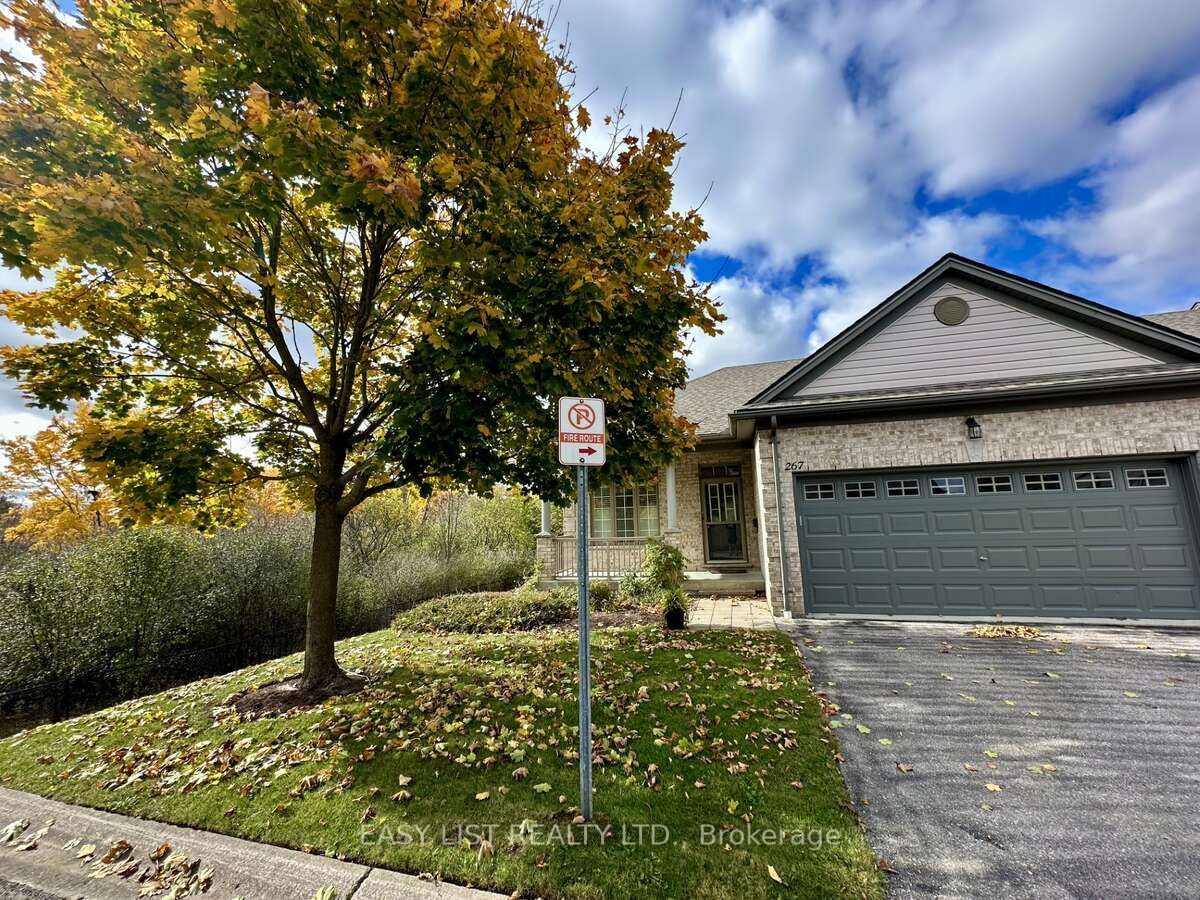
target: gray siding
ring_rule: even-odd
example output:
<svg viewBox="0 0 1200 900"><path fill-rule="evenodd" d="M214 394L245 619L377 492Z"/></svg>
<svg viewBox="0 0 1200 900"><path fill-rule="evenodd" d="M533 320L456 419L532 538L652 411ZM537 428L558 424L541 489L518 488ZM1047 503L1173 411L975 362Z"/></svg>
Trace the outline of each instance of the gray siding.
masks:
<svg viewBox="0 0 1200 900"><path fill-rule="evenodd" d="M946 282L814 379L791 395L810 396L914 386L980 381L1043 374L1068 373L1148 365L1158 360L1010 304ZM933 310L938 300L951 294L966 298L971 310L968 320L958 326L945 326L935 318Z"/></svg>

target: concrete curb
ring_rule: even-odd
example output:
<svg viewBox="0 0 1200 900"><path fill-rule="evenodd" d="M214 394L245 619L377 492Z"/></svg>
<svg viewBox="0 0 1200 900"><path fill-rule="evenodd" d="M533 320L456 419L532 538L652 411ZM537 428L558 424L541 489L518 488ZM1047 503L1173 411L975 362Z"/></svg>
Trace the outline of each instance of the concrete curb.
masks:
<svg viewBox="0 0 1200 900"><path fill-rule="evenodd" d="M137 878L127 880L114 876L96 880L88 877L89 867L76 858L76 850L63 850L64 844L77 838L103 849L119 839L134 845L133 855L142 860L163 842L214 870L211 888L202 896L251 900L311 900L322 887L333 886L341 900L492 900L505 896L412 876L207 832L70 805L23 792L0 788L0 828L15 820L28 819L31 824L23 836L27 837L53 819L54 824L35 850L17 852L12 845L0 847L0 897L40 896L39 891L60 898L88 897L97 900L129 900L138 896ZM35 888L34 892L21 892L20 888Z"/></svg>

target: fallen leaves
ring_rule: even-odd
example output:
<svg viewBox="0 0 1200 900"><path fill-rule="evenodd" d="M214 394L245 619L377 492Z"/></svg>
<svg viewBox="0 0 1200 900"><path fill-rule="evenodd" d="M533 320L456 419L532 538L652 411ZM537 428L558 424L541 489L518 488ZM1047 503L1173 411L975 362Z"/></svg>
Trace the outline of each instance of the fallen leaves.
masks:
<svg viewBox="0 0 1200 900"><path fill-rule="evenodd" d="M914 770L913 764L905 762L898 762L895 764L898 771L903 774L911 774Z"/></svg>
<svg viewBox="0 0 1200 900"><path fill-rule="evenodd" d="M997 793L1002 791L1001 785L994 783L986 783L985 786L986 790Z"/></svg>

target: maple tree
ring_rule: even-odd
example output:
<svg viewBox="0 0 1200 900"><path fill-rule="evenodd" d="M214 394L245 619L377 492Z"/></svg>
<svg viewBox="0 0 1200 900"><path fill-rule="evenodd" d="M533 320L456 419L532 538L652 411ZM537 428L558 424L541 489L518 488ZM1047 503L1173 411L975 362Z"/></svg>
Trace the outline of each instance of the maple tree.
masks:
<svg viewBox="0 0 1200 900"><path fill-rule="evenodd" d="M689 428L672 413L671 392L685 382L685 336L690 329L714 333L721 314L682 265L704 236L698 213L673 211L671 171L682 142L664 129L637 138L615 123L609 149L590 153L580 144L590 116L570 95L571 65L529 9L491 0L296 0L85 0L71 19L34 0L15 0L0 15L38 58L33 65L0 56L0 259L30 277L53 277L47 288L2 295L3 312L44 341L4 350L5 367L34 403L56 409L86 397L99 424L86 443L87 459L104 467L121 498L150 511L208 502L215 523L229 487L271 477L303 485L315 512L304 685L315 690L346 685L333 653L341 526L352 509L374 494L399 486L455 483L480 491L502 482L558 499L571 480L554 462L554 397L595 394L608 401L610 467L614 479L644 477L688 444Z"/></svg>

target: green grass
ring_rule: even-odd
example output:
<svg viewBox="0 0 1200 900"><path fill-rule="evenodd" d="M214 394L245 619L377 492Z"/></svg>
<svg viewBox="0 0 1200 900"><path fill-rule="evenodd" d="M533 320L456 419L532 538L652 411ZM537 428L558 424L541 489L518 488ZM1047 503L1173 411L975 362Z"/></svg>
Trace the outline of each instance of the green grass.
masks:
<svg viewBox="0 0 1200 900"><path fill-rule="evenodd" d="M243 722L223 702L235 691L292 674L300 661L294 656L0 740L0 784L68 801L322 853L527 896L587 898L726 898L882 896L882 876L849 808L844 784L832 758L836 747L790 643L778 633L715 631L674 634L645 626L594 633L595 822L610 835L572 825L578 792L574 633L555 630L519 634L437 635L382 631L341 642L341 664L373 673L373 686L363 694L288 715ZM743 846L703 845L703 826L780 830L805 836L807 843ZM839 839L817 847L811 836L832 831Z"/></svg>

